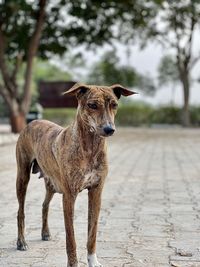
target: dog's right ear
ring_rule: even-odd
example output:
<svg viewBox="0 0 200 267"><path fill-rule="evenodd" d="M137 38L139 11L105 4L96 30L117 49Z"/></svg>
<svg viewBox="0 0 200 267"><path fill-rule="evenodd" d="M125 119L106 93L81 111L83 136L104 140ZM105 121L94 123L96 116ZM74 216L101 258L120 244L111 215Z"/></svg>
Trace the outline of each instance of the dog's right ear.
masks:
<svg viewBox="0 0 200 267"><path fill-rule="evenodd" d="M76 94L77 98L78 98L86 93L89 89L90 88L86 85L80 83L76 83L74 86L65 92L64 91L63 95L65 94L72 95Z"/></svg>

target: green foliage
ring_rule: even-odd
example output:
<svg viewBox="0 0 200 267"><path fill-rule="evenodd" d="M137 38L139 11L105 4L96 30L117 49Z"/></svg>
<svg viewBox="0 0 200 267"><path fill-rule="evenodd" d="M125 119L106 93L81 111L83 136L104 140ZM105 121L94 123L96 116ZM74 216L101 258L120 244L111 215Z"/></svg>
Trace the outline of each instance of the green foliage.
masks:
<svg viewBox="0 0 200 267"><path fill-rule="evenodd" d="M116 122L118 125L127 126L150 126L156 124L160 124L160 125L164 124L171 125L181 125L182 123L182 108L178 107L170 106L166 106L154 107L144 103L132 103L131 105L127 106L121 106L118 111L116 118ZM191 126L200 126L200 107L196 106L192 106L191 108L190 106L191 122Z"/></svg>
<svg viewBox="0 0 200 267"><path fill-rule="evenodd" d="M106 41L108 43L112 43L113 39L123 39L127 44L127 40L131 38L132 40L136 35L136 31L140 29L144 29L147 25L151 17L155 16L155 10L152 6L151 1L129 0L117 0L103 1L95 0L91 1L85 0L75 0L77 1L72 1L67 10L71 16L72 20L66 32L67 36L72 34L77 37L71 39L74 45L78 43L85 43L86 40L90 46L101 45ZM79 19L77 22L77 16Z"/></svg>
<svg viewBox="0 0 200 267"><path fill-rule="evenodd" d="M2 25L2 30L4 34L7 41L6 54L9 59L15 58L17 54L21 53L24 61L26 58L30 39L35 29L35 25L37 20L39 6L38 3L40 1L30 1L22 0L18 1L12 0L4 0L0 2L0 22ZM57 0L59 1L51 1L51 2L46 9L46 16L43 33L41 39L39 50L39 55L44 58L48 58L51 53L58 54L63 54L66 50L66 38L63 34L66 27L62 22L63 16L60 16L61 11L62 7L66 4L70 5L69 1Z"/></svg>
<svg viewBox="0 0 200 267"><path fill-rule="evenodd" d="M129 0L125 2L122 0L102 1L78 0L74 1L64 0L49 0L47 4L45 22L38 52L39 56L43 58L49 58L52 54L63 55L71 46L73 47L79 44L85 44L93 46L102 45L105 41L110 43L113 38L119 38L123 30L122 25L138 27L143 27L147 25L148 17L153 15L151 7L142 1L136 0ZM26 58L30 39L34 29L37 18L39 6L37 1L19 0L21 1L11 0L4 0L0 2L0 20L3 32L7 39L6 54L11 59L15 57L17 53L22 53L24 59ZM117 20L121 25L120 31L113 30L113 26L115 26ZM135 15L130 17L130 10ZM140 11L145 8L145 14Z"/></svg>

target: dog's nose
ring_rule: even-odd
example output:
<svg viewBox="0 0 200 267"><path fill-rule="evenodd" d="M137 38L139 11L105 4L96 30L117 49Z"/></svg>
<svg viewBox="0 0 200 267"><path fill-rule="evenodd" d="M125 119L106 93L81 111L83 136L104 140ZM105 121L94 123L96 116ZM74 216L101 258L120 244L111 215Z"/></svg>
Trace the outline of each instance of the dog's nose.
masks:
<svg viewBox="0 0 200 267"><path fill-rule="evenodd" d="M106 126L105 128L104 126L104 131L106 135L112 135L113 134L115 130L111 127L110 126Z"/></svg>

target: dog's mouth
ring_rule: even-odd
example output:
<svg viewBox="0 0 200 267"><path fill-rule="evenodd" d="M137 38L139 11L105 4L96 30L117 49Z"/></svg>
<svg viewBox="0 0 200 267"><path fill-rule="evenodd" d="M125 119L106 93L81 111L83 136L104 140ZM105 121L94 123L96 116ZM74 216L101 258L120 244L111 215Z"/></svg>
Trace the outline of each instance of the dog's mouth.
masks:
<svg viewBox="0 0 200 267"><path fill-rule="evenodd" d="M109 137L113 135L115 133L109 134L101 133L100 136L103 137Z"/></svg>

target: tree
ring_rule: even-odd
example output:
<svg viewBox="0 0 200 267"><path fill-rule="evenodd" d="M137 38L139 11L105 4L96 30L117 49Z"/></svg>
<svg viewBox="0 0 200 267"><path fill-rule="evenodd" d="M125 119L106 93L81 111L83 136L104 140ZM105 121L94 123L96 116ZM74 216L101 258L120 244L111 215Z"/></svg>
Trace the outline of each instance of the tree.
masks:
<svg viewBox="0 0 200 267"><path fill-rule="evenodd" d="M148 42L154 40L161 44L166 49L171 52L174 56L179 75L179 79L181 83L183 91L183 98L184 102L183 109L183 125L188 127L190 123L189 110L189 101L191 84L190 83L190 77L194 67L200 58L200 51L196 54L194 54L193 45L195 31L198 31L197 27L200 23L200 0L182 0L178 1L166 0L149 0L147 1L143 1L137 2L135 8L138 7L138 13L142 14L142 23L139 27L135 27L133 19L135 18L135 12L131 8L128 16L124 16L120 23L118 34L122 41L131 43L135 40L135 36L139 35L142 47L146 46Z"/></svg>
<svg viewBox="0 0 200 267"><path fill-rule="evenodd" d="M115 31L113 27L117 19L120 21L127 17L131 8L135 15L131 20L135 26L144 26L147 16L137 12L140 5L140 1L127 0L125 4L123 0L113 1L99 1L79 0L75 1L63 0L52 1L40 0L34 1L22 0L18 1L12 0L2 0L0 3L0 69L3 82L0 82L0 93L3 97L9 109L12 132L18 132L25 126L25 117L29 109L31 101L31 84L34 59L36 55L44 59L48 58L53 54L62 55L70 46L74 47L78 44L87 44L91 46L102 45L104 41L109 42L115 37ZM24 82L21 87L17 79L17 74L23 63L25 63Z"/></svg>
<svg viewBox="0 0 200 267"><path fill-rule="evenodd" d="M171 56L169 55L167 55L162 58L158 67L158 71L159 77L158 75L159 86L170 85L168 84L172 85L172 97L171 104L173 104L174 93L175 91L175 86L180 82L179 77L179 72L176 63L175 59Z"/></svg>
<svg viewBox="0 0 200 267"><path fill-rule="evenodd" d="M3 81L3 84L0 84L0 92L7 104L9 108L11 124L13 132L18 132L25 126L25 115L27 112L31 101L30 92L30 87L33 64L33 60L37 51L45 17L45 12L46 0L39 0L37 7L36 5L32 6L24 1L20 1L21 3L13 1L3 1L0 5L0 15L1 13L0 22L0 68ZM26 57L26 68L24 76L24 83L21 93L18 87L16 77L20 64ZM11 69L10 66L11 61L14 62ZM34 23L29 21L34 19ZM27 42L26 37L30 40Z"/></svg>
<svg viewBox="0 0 200 267"><path fill-rule="evenodd" d="M106 84L111 85L115 83L120 83L128 87L136 87L140 89L147 94L152 94L155 92L156 88L152 79L152 78L143 75L137 72L133 67L129 66L122 66L119 59L116 55L116 50L111 50L113 51L108 51L103 55L101 60L92 65L91 71L90 71L87 79L89 83L102 85L100 84Z"/></svg>
<svg viewBox="0 0 200 267"><path fill-rule="evenodd" d="M182 85L184 105L183 106L183 125L186 127L190 125L189 107L189 101L191 85L191 79L192 71L194 67L200 58L200 48L197 54L194 53L193 45L194 39L194 35L198 25L200 24L200 4L199 0L185 0L177 1L164 0L160 1L156 1L160 12L152 24L154 26L149 28L148 36L155 38L159 42L166 48L172 51L172 55L174 55L176 64L178 71L179 75L179 79ZM156 23L159 19L160 23Z"/></svg>
<svg viewBox="0 0 200 267"><path fill-rule="evenodd" d="M119 58L116 55L115 51L113 50L114 51L109 51L107 52L103 55L101 60L93 64L87 79L89 83L94 84L99 84L97 85L106 84L111 85L115 83L120 83L124 85L125 86L131 87L131 86L135 85L137 77L136 75L136 71L132 68L128 67L120 66L119 62Z"/></svg>

